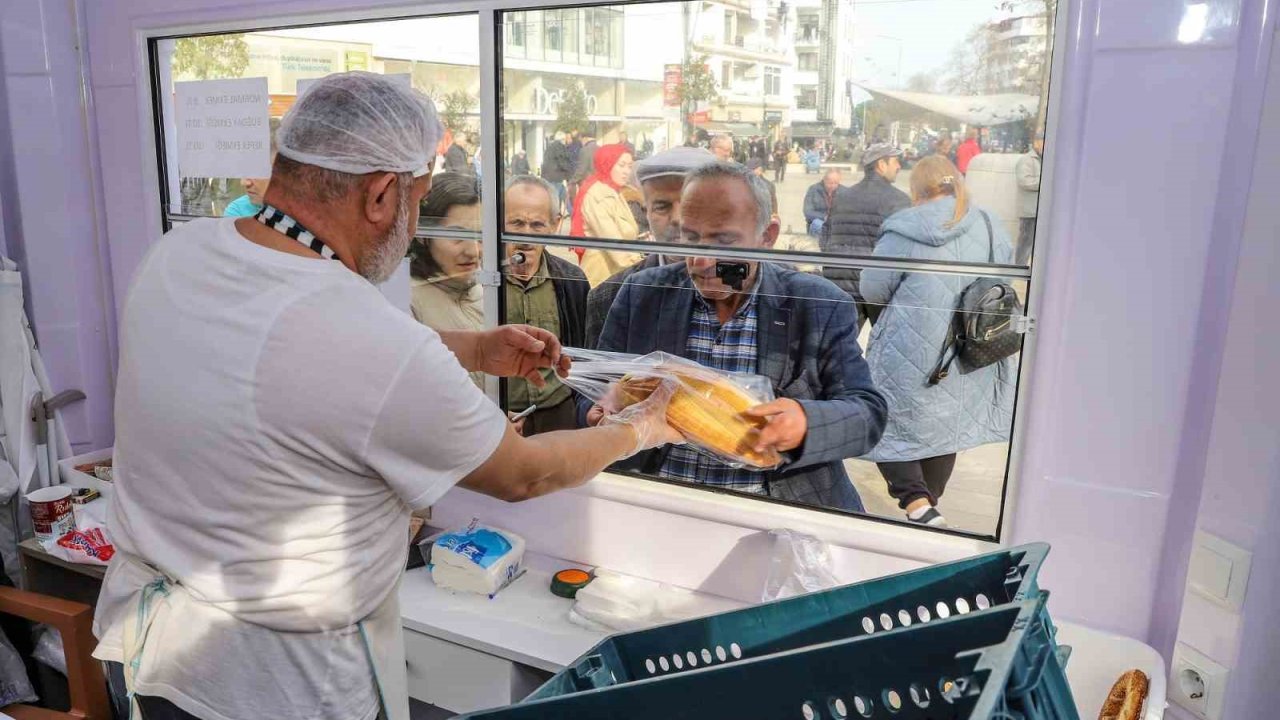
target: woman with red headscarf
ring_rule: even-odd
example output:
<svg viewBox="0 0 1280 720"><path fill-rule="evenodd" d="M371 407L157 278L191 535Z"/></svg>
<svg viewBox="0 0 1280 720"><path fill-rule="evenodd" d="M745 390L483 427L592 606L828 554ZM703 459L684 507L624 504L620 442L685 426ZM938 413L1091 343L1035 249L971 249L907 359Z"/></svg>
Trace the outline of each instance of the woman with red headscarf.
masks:
<svg viewBox="0 0 1280 720"><path fill-rule="evenodd" d="M636 240L640 229L622 192L632 178L633 156L623 144L611 144L599 147L594 156L595 173L583 182L575 199L571 230L572 236L625 240ZM642 257L639 253L616 252L586 249L579 252L580 265L593 288L620 270L638 261Z"/></svg>

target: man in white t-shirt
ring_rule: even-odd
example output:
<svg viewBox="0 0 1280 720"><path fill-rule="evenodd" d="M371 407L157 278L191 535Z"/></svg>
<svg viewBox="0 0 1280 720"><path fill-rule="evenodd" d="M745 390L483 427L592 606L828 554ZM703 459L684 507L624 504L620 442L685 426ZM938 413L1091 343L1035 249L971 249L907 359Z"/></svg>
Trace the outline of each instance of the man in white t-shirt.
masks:
<svg viewBox="0 0 1280 720"><path fill-rule="evenodd" d="M512 502L581 484L619 458L680 438L664 421L667 390L640 404L611 426L523 438L468 378L469 370L542 382L541 368L568 369L555 336L533 327L509 326L486 332L436 333L388 304L377 289L406 254L441 129L427 98L371 73L346 73L319 80L283 120L270 189L256 218L193 221L168 233L149 253L134 279L124 307L116 401L116 487L108 526L120 553L109 568L96 614L97 658L122 664L126 681L145 718L360 720L409 717L396 587L406 559L410 511L432 505L455 484Z"/></svg>

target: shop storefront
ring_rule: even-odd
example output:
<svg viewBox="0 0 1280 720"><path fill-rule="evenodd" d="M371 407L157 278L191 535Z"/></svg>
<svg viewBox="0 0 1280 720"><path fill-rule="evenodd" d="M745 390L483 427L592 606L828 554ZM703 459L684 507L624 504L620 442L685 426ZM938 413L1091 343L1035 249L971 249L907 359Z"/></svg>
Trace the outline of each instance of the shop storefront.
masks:
<svg viewBox="0 0 1280 720"><path fill-rule="evenodd" d="M638 151L645 147L660 148L679 140L676 119L664 113L662 83L658 80L651 81L583 76L566 73L545 73L512 69L504 72L504 94L503 153L508 159L518 150L525 150L532 168L540 167L546 143L554 136L562 105L575 84L580 84L585 94L588 133L603 143L619 142L623 132Z"/></svg>

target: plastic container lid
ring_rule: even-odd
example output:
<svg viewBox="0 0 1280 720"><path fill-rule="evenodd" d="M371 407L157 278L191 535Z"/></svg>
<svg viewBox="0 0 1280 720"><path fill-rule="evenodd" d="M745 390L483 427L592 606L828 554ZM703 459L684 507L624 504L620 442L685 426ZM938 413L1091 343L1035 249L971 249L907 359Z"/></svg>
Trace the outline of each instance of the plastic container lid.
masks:
<svg viewBox="0 0 1280 720"><path fill-rule="evenodd" d="M578 569L565 569L554 574L552 579L550 588L552 593L557 596L571 599L575 597L577 592L591 582L593 578L588 572Z"/></svg>

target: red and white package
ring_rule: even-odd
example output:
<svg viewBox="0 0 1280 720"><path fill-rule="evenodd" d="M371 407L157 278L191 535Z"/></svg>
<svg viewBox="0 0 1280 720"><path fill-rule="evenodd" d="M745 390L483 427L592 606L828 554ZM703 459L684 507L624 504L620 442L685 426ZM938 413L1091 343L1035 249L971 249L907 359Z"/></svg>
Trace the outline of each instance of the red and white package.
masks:
<svg viewBox="0 0 1280 720"><path fill-rule="evenodd" d="M115 553L114 547L100 528L94 527L83 530L78 530L68 533L57 540L57 550L53 552L69 562L106 566Z"/></svg>

